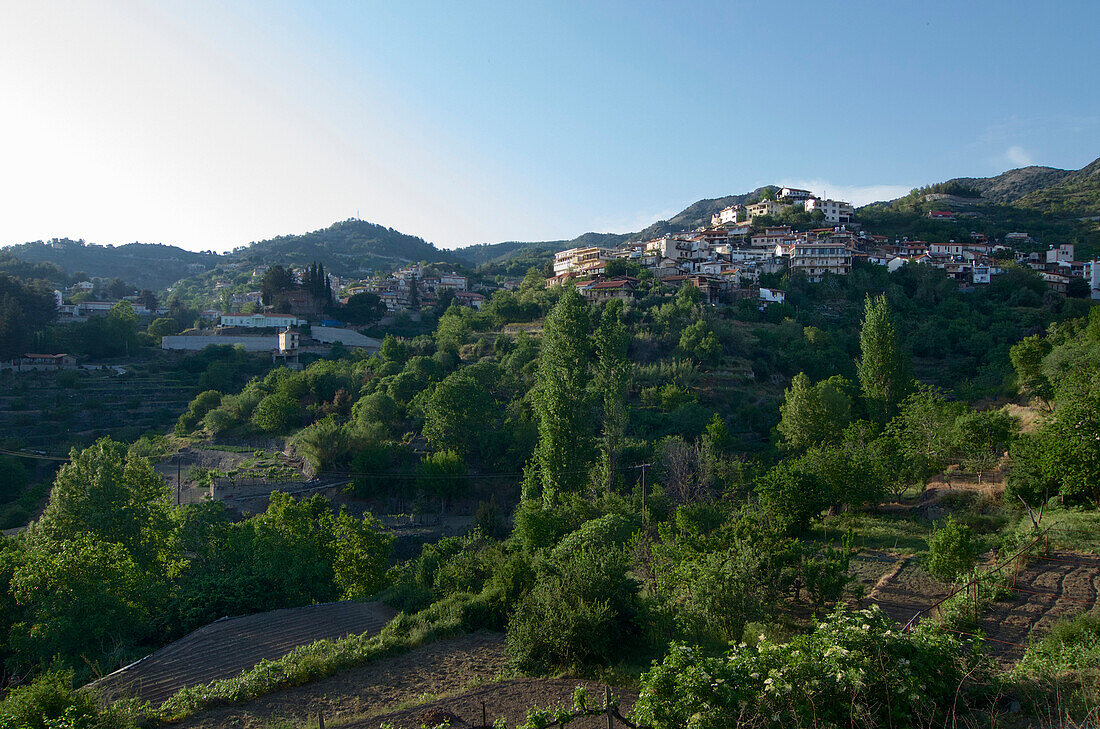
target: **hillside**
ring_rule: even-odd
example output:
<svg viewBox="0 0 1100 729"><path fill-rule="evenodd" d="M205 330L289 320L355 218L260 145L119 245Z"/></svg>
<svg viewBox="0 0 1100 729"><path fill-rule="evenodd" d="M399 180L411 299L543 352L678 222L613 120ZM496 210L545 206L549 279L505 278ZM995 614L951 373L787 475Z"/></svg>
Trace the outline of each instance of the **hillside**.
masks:
<svg viewBox="0 0 1100 729"><path fill-rule="evenodd" d="M757 201L770 186L766 186L747 193L697 201L667 220L656 221L641 231L624 233L608 233L588 232L569 240L524 242L512 241L495 244L482 244L459 249L457 253L476 265L491 263L501 263L517 258L534 259L541 255L546 258L548 253L584 246L598 246L613 247L631 239L645 239L692 229L710 224L711 216L716 212L731 205Z"/></svg>
<svg viewBox="0 0 1100 729"><path fill-rule="evenodd" d="M989 202L1005 204L1015 204L1056 214L1068 210L1076 211L1083 202L1093 205L1088 199L1099 188L1100 158L1079 170L1067 170L1044 166L1031 166L1010 170L993 177L981 178L965 177L948 180L947 184L956 184L973 188L982 193L983 199Z"/></svg>
<svg viewBox="0 0 1100 729"><path fill-rule="evenodd" d="M162 289L183 278L214 267L220 257L215 254L188 251L176 246L157 244L132 243L118 246L89 244L81 240L55 239L48 242L37 241L5 248L6 252L25 262L32 264L53 264L69 275L80 272L90 277L119 278L139 288Z"/></svg>
<svg viewBox="0 0 1100 729"><path fill-rule="evenodd" d="M252 243L247 246L234 250L229 256L247 265L276 264L305 266L314 261L320 261L331 273L345 275L372 268L388 268L418 261L453 263L466 263L465 259L454 252L442 250L419 237L405 234L393 229L356 219L347 219L320 230L296 235L289 235Z"/></svg>
<svg viewBox="0 0 1100 729"><path fill-rule="evenodd" d="M1056 185L1029 193L1016 201L1015 206L1041 211L1060 217L1091 217L1100 215L1100 158L1087 166L1068 175Z"/></svg>

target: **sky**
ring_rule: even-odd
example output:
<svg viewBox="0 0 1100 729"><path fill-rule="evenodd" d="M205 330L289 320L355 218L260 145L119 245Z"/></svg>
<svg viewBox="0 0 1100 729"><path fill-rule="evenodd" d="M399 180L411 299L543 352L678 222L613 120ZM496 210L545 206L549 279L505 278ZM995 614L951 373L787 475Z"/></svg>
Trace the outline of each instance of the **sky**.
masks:
<svg viewBox="0 0 1100 729"><path fill-rule="evenodd" d="M698 199L743 193L765 184L791 184L859 204L900 196L913 187L959 176L987 176L1034 163L1076 170L1100 156L1100 62L1096 41L1100 1L1066 0L1055 7L1025 0L816 2L579 2L452 2L127 0L0 2L0 246L61 236L114 245L137 241L220 251L278 235L307 232L354 216L422 237L443 247L505 241L570 239L586 231L631 232L670 216Z"/></svg>

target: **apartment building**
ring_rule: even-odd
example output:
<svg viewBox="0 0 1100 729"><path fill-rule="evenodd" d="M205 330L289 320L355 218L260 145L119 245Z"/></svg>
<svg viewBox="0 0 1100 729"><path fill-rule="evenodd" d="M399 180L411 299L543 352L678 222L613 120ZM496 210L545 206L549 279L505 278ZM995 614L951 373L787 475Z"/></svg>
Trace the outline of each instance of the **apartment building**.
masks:
<svg viewBox="0 0 1100 729"><path fill-rule="evenodd" d="M789 250L791 269L802 271L810 282L820 282L825 274L846 275L850 272L852 264L852 251L846 242L825 240L826 241L802 241L794 243Z"/></svg>

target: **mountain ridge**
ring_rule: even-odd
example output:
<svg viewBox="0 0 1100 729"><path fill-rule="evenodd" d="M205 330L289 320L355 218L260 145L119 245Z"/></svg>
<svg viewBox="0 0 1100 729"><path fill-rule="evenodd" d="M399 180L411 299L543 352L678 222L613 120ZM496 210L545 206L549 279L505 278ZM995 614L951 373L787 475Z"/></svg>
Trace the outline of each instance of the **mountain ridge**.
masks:
<svg viewBox="0 0 1100 729"><path fill-rule="evenodd" d="M28 263L53 263L70 274L80 271L103 278L120 278L142 288L163 289L184 278L215 268L220 263L230 262L256 266L275 263L304 266L317 259L331 272L340 275L361 275L377 268L389 268L418 260L469 267L529 256L539 256L577 246L615 246L629 239L648 238L693 229L709 223L712 214L730 205L752 203L777 186L762 186L750 192L698 200L666 220L658 220L640 231L625 233L587 232L568 240L544 241L507 241L445 250L421 238L353 217L322 229L255 241L224 254L197 252L166 244L131 243L118 246L89 244L65 239L18 244L0 249ZM1077 171L1044 166L1031 166L1009 170L993 177L959 177L946 181L974 188L982 194L983 201L1050 213L1063 218L1100 216L1100 157Z"/></svg>

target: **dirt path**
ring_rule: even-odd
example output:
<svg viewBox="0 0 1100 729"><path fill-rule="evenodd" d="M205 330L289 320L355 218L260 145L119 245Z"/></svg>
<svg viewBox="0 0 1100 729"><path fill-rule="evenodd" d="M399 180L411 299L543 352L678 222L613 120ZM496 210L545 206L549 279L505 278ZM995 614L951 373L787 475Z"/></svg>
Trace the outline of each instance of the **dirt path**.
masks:
<svg viewBox="0 0 1100 729"><path fill-rule="evenodd" d="M248 703L211 709L171 726L183 729L259 729L275 718L303 722L323 711L327 719L360 718L395 709L403 704L420 704L442 695L456 694L496 679L508 666L501 634L478 633L423 646L405 654L352 669L307 685L271 694ZM363 726L378 727L377 722Z"/></svg>

